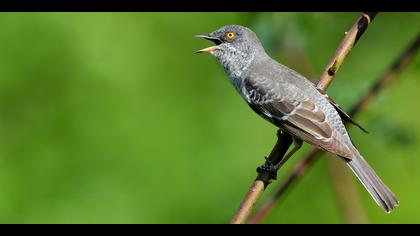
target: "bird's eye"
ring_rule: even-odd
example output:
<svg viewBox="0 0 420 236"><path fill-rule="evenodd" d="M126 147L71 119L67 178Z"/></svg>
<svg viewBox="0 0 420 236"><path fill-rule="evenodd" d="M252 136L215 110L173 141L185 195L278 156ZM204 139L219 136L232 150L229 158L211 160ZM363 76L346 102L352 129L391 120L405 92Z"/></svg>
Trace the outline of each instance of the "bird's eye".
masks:
<svg viewBox="0 0 420 236"><path fill-rule="evenodd" d="M228 32L226 35L228 39L231 39L236 35L232 32Z"/></svg>

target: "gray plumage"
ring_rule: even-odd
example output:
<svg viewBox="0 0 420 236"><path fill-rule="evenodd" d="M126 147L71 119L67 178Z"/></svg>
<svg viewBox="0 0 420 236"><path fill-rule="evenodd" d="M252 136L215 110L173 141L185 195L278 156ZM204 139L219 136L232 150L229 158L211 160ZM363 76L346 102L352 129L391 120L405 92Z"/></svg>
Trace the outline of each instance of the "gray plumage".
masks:
<svg viewBox="0 0 420 236"><path fill-rule="evenodd" d="M337 155L343 158L376 202L380 206L388 213L399 203L394 195L380 179L360 154L352 142L343 123L342 117L362 128L347 115L327 96L318 91L312 82L293 70L277 62L268 56L255 33L245 27L234 25L229 25L221 28L207 35L198 35L216 43L217 45L200 51L209 52L220 62L234 87L253 110L265 119L292 135L296 139L308 142L319 148Z"/></svg>

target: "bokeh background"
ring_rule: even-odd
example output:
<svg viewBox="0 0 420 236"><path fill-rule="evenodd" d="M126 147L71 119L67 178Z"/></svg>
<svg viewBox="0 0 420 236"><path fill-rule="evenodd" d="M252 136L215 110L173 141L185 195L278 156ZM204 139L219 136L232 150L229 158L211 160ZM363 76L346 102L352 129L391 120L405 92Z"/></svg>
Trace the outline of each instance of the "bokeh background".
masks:
<svg viewBox="0 0 420 236"><path fill-rule="evenodd" d="M0 223L228 223L256 175L255 168L261 164L275 142L276 128L252 112L229 83L220 65L210 55L194 54L196 50L212 45L207 41L195 38L193 34L208 33L226 24L241 24L252 28L260 37L269 54L276 59L312 79L316 79L332 55L344 35L361 13L0 13ZM357 118L371 133L366 135L351 126L350 132L359 150L400 199L400 206L391 214L384 214L353 176L354 184L357 194L360 221L371 223L420 223L420 170L419 119L420 59L419 55L382 94ZM327 93L345 108L349 108L419 33L420 13L379 13L344 63ZM309 170L280 200L264 223L347 223L349 218L340 206L340 201L354 201L337 195L329 156L322 156ZM297 161L301 160L309 148L306 144L303 149L286 164L279 174L279 180L270 185L262 200L266 199Z"/></svg>

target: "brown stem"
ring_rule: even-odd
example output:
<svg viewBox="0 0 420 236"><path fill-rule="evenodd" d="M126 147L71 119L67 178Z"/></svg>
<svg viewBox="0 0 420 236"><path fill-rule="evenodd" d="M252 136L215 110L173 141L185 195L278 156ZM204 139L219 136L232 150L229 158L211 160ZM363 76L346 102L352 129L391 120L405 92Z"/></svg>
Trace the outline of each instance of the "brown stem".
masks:
<svg viewBox="0 0 420 236"><path fill-rule="evenodd" d="M325 70L321 75L317 85L320 90L325 91L334 78L337 71L348 54L363 33L369 25L377 13L363 13L358 19L352 27L346 34L327 66ZM251 186L250 189L242 202L239 208L233 217L230 223L233 224L240 224L245 223L260 196L264 190L270 183L272 179L276 179L276 176L273 171L266 168L258 168L258 176ZM292 143L290 135L279 131L278 134L278 142L262 167L277 165L282 159ZM281 140L288 140L288 142L281 142ZM273 154L282 154L280 155L271 155Z"/></svg>
<svg viewBox="0 0 420 236"><path fill-rule="evenodd" d="M288 134L278 129L277 136L277 141L269 156L266 159L266 161L262 167L257 168L258 176L252 184L241 204L238 210L234 216L231 220L230 224L236 224L245 223L249 216L257 201L260 197L265 189L270 183L272 179L276 179L275 172L264 169L263 167L266 167L278 164L282 159L289 147L292 143L292 137Z"/></svg>
<svg viewBox="0 0 420 236"><path fill-rule="evenodd" d="M360 37L367 28L376 15L376 12L369 12L367 13L363 13L349 31L345 33L345 36L338 48L336 50L333 56L325 68L316 84L319 90L325 91L331 83L335 76L338 70L341 66L344 60L350 52L351 50L357 42Z"/></svg>
<svg viewBox="0 0 420 236"><path fill-rule="evenodd" d="M233 224L237 224L241 223L246 222L255 204L262 194L265 188L265 186L264 182L260 180L255 180L252 184L246 196L243 200L237 212L232 219L230 223Z"/></svg>
<svg viewBox="0 0 420 236"><path fill-rule="evenodd" d="M420 33L417 37L407 48L395 61L377 80L365 94L357 102L350 110L348 114L352 117L356 115L366 107L378 93L382 91L391 81L395 79L397 74L411 62L420 46ZM282 183L276 191L273 196L268 199L249 222L252 223L259 223L269 214L278 200L291 185L308 169L321 152L320 150L313 148L309 154L301 161L300 161Z"/></svg>
<svg viewBox="0 0 420 236"><path fill-rule="evenodd" d="M327 163L329 172L331 176L332 184L333 188L334 188L337 201L344 223L351 224L364 224L368 223L365 210L364 210L361 197L358 190L356 183L353 178L352 173L347 167L341 158L337 158L334 154L328 153L327 158Z"/></svg>
<svg viewBox="0 0 420 236"><path fill-rule="evenodd" d="M259 223L270 213L274 206L276 202L284 193L307 169L307 168L311 166L310 164L314 162L316 158L322 151L318 149L313 148L310 153L306 157L306 158L298 163L293 169L291 173L284 181L276 191L273 196L268 199L261 207L251 220L248 223L254 224Z"/></svg>
<svg viewBox="0 0 420 236"><path fill-rule="evenodd" d="M356 115L360 110L364 109L369 102L385 87L393 80L394 80L397 74L411 62L420 45L420 33L415 39L396 60L379 78L377 82L371 86L370 90L351 108L348 114L352 116Z"/></svg>

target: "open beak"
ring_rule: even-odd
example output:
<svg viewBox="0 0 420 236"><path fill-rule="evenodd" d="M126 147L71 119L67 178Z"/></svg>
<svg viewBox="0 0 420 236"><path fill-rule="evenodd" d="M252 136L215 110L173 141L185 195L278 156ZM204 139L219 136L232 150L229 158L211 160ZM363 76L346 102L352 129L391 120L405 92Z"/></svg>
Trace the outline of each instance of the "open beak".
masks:
<svg viewBox="0 0 420 236"><path fill-rule="evenodd" d="M210 35L195 35L195 37L202 38L209 40L215 43L216 45L217 46L213 46L202 49L197 51L196 53L200 53L205 52L209 53L219 49L218 44L219 46L222 42L219 38L208 36Z"/></svg>

